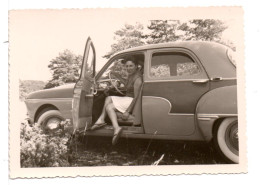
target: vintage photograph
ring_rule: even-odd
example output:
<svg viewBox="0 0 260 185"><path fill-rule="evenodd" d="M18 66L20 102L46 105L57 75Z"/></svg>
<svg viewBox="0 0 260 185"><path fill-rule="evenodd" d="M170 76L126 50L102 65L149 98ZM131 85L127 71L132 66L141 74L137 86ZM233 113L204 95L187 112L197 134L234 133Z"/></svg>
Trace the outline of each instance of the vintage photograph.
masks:
<svg viewBox="0 0 260 185"><path fill-rule="evenodd" d="M60 10L10 10L9 19L10 93L10 177L39 177L68 176L166 174L191 173L235 173L246 172L245 125L243 51L243 12L241 7L206 7L202 8L143 8ZM82 169L91 169L88 173Z"/></svg>

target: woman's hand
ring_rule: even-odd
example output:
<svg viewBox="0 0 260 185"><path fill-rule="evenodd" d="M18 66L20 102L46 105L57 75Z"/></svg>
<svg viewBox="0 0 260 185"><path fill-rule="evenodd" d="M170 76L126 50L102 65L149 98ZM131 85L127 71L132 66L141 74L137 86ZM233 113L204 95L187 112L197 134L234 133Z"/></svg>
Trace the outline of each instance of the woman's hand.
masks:
<svg viewBox="0 0 260 185"><path fill-rule="evenodd" d="M118 80L125 85L126 85L127 81L126 79L122 78L120 74L117 72L111 71L110 73L110 77L114 79L117 79Z"/></svg>
<svg viewBox="0 0 260 185"><path fill-rule="evenodd" d="M127 120L129 117L130 113L126 111L126 112L123 113L122 118L123 120Z"/></svg>
<svg viewBox="0 0 260 185"><path fill-rule="evenodd" d="M111 71L110 74L112 78L118 78L119 74L113 71Z"/></svg>

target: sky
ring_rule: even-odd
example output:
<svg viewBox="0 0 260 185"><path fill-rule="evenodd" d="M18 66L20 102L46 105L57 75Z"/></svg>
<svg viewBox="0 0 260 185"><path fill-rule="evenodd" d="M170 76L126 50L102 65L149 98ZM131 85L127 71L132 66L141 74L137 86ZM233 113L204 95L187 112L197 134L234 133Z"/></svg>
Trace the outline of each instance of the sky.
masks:
<svg viewBox="0 0 260 185"><path fill-rule="evenodd" d="M162 19L174 19L183 21L196 18L215 18L223 20L229 27L223 34L223 38L230 40L236 43L240 38L236 36L235 31L241 27L242 22L237 15L238 9L218 8L204 8L202 13L201 9L195 9L189 10L182 8L163 8L157 9L153 8L139 9L122 8L120 9L102 9L60 10L21 10L11 11L9 15L9 45L10 63L21 80L40 80L47 81L51 79L51 73L48 67L50 61L59 55L59 53L67 49L71 50L74 54L83 55L84 48L86 40L90 36L94 44L97 55L97 69L101 68L107 60L102 57L110 50L113 43L114 32L124 26L124 24L134 24L138 22L142 24L147 24L149 20ZM230 16L223 16L227 12Z"/></svg>

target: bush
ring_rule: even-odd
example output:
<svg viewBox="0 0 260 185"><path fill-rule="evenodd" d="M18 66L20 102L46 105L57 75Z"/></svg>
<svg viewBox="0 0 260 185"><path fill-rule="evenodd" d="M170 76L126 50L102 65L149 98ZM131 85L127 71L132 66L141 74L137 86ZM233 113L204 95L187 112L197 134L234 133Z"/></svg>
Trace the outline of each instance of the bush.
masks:
<svg viewBox="0 0 260 185"><path fill-rule="evenodd" d="M21 123L20 134L20 159L21 167L62 167L69 166L68 159L68 146L67 146L70 136L64 129L64 126L66 126L67 122L62 122L60 128L57 132L48 134L44 133L40 125L36 124L32 126L29 125L28 121L24 121Z"/></svg>
<svg viewBox="0 0 260 185"><path fill-rule="evenodd" d="M32 92L39 91L37 90L42 90L44 88L45 84L46 83L42 81L30 80L19 80L19 99L22 101L24 101L28 94L30 94Z"/></svg>

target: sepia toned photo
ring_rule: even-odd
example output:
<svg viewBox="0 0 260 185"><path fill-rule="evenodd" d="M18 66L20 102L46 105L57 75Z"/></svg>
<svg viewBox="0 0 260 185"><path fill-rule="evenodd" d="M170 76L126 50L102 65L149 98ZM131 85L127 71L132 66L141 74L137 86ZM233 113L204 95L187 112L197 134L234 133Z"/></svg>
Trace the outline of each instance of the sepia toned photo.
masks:
<svg viewBox="0 0 260 185"><path fill-rule="evenodd" d="M10 113L9 127L10 133L10 178L95 176L193 174L210 173L242 173L247 171L245 123L243 16L242 7L207 7L201 8L191 7L189 8L151 8L48 10L13 10L9 12Z"/></svg>

